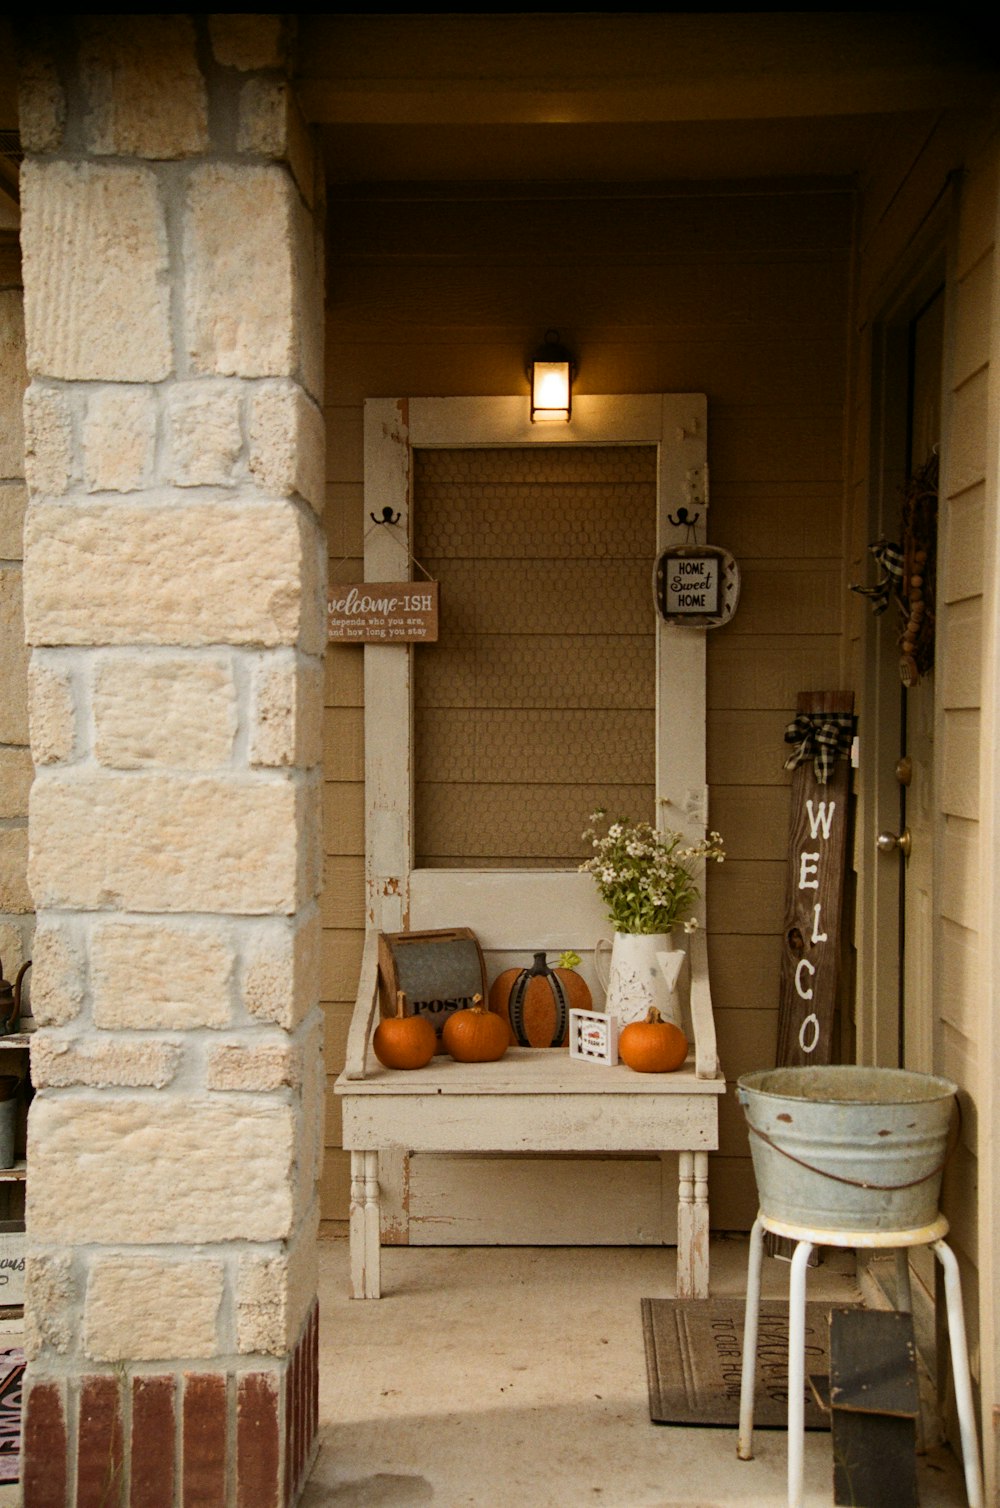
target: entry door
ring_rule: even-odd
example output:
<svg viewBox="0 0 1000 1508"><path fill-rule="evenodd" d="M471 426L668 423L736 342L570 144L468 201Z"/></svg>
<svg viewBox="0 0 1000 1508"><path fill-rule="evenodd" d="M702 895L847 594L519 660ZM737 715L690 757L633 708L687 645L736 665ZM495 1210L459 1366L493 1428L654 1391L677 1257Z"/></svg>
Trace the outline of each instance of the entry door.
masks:
<svg viewBox="0 0 1000 1508"><path fill-rule="evenodd" d="M531 425L526 399L380 400L366 404L366 580L406 579L435 564L432 541L416 522L415 472L424 470L449 492L443 511L456 538L500 529L495 572L481 558L474 571L452 566L442 588L443 638L438 647L367 646L365 652L368 917L382 931L470 925L483 944L489 978L538 949L574 948L597 1000L602 997L593 962L595 943L609 933L591 881L551 835L558 809L584 824L595 802L622 799L694 837L703 835L706 818L704 633L657 624L652 599L652 566L658 548L687 538L696 515L699 541L706 539L705 400L700 394L575 399L572 424ZM659 1158L580 1160L413 1157L406 1166L383 1167L387 1238L430 1243L656 1243L676 1239L672 1171ZM460 452L510 452L512 467L523 469L538 454L538 487L548 484L546 468L542 453L575 448L582 453L634 453L629 471L651 470L647 535L621 521L622 548L606 516L614 513L614 461L593 468L607 483L600 534L587 560L561 561L551 544L537 543L529 505L506 523L475 500L483 478L463 489ZM637 679L628 645L617 672L568 635L563 665L550 642L541 656L517 634L483 648L483 659L458 657L446 628L457 612L472 621L486 592L495 596L518 571L531 579L535 627L558 628L551 615L559 571L575 573L596 624L608 613L606 599L627 590L626 613L617 615L650 679L644 707L618 683ZM489 790L491 772L524 768L524 796L513 809ZM511 682L523 673L553 680L552 706L527 707ZM519 719L533 714L550 729L532 754L518 743ZM595 507L593 488L561 482L565 510ZM477 676L501 681L488 713L497 748L490 746ZM618 796L600 778L602 741L617 772ZM421 467L420 456L431 451L447 452L447 465ZM519 830L510 849L498 839L505 822ZM569 698L558 684L559 670L580 694ZM414 720L414 682L420 679L420 716ZM481 612L487 628L504 614Z"/></svg>

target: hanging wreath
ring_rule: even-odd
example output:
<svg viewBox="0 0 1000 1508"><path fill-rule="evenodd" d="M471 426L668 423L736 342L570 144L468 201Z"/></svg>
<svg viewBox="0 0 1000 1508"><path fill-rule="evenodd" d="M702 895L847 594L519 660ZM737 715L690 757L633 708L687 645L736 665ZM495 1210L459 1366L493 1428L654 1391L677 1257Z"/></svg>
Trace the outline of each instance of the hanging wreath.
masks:
<svg viewBox="0 0 1000 1508"><path fill-rule="evenodd" d="M901 629L899 638L901 679L906 686L914 685L933 668L936 616L935 605L936 557L938 504L938 456L934 453L911 478L904 492L903 505L903 570L898 593Z"/></svg>
<svg viewBox="0 0 1000 1508"><path fill-rule="evenodd" d="M899 615L900 676L905 686L913 686L933 668L936 614L935 599L938 492L938 458L935 452L914 474L903 491L902 514L902 543L894 543L882 538L868 549L880 568L880 578L874 587L852 585L851 590L869 598L876 616L885 611L892 596L895 600Z"/></svg>

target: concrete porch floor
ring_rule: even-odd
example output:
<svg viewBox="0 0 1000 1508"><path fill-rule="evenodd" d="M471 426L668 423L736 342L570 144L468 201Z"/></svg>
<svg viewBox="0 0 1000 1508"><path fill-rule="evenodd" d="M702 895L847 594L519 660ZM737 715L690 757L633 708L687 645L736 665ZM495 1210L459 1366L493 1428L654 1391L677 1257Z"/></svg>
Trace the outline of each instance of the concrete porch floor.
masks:
<svg viewBox="0 0 1000 1508"><path fill-rule="evenodd" d="M352 1508L583 1508L666 1508L670 1505L784 1505L786 1461L784 1431L759 1431L755 1437L756 1459L746 1464L736 1458L736 1430L655 1426L649 1421L640 1298L673 1294L675 1253L664 1249L414 1248L383 1251L383 1300L368 1302L347 1299L347 1240L321 1242L320 1452L302 1501L303 1508L350 1504ZM949 1451L939 1448L919 1460L921 1508L946 1508L966 1501L960 1467ZM809 1297L850 1303L858 1298L851 1253L828 1251L808 1280ZM832 1503L830 1435L816 1431L806 1436L805 1503L811 1508ZM742 1238L712 1241L712 1292L744 1292L747 1248ZM763 1293L779 1297L787 1292L788 1264L766 1259Z"/></svg>

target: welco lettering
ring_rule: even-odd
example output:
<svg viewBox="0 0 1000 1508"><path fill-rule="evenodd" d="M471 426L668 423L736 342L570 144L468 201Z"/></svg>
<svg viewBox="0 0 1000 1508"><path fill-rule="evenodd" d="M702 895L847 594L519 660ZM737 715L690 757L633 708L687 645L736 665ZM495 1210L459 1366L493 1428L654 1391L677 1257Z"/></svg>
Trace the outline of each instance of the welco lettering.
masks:
<svg viewBox="0 0 1000 1508"><path fill-rule="evenodd" d="M830 842L831 828L837 805L836 801L821 801L815 806L811 798L805 803L811 839ZM822 849L800 851L798 890L819 890ZM817 973L818 964L803 956L797 963L794 974L794 988L799 999L805 1002L813 1001L814 993L812 981ZM812 1010L802 1021L799 1032L799 1046L805 1055L815 1051L821 1035L819 1019ZM818 901L812 906L813 922L810 941L817 950L817 957L821 957L821 945L829 941L827 932L822 929L822 906Z"/></svg>

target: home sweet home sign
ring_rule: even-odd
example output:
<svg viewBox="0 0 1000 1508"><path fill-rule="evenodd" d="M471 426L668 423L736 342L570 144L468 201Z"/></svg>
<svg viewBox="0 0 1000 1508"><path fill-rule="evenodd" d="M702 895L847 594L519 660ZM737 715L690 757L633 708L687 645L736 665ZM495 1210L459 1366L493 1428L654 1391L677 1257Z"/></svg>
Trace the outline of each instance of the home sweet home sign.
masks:
<svg viewBox="0 0 1000 1508"><path fill-rule="evenodd" d="M841 928L849 811L850 751L853 734L853 694L848 692L803 693L798 697L796 718L786 731L786 741L795 746L785 766L793 768L786 909L781 962L777 1063L782 1066L831 1063L833 1055L833 1029L840 979L842 943Z"/></svg>

